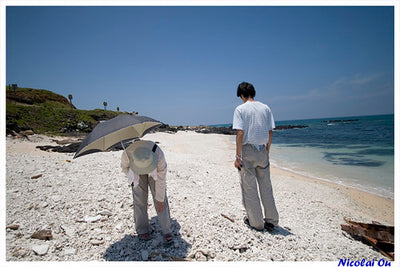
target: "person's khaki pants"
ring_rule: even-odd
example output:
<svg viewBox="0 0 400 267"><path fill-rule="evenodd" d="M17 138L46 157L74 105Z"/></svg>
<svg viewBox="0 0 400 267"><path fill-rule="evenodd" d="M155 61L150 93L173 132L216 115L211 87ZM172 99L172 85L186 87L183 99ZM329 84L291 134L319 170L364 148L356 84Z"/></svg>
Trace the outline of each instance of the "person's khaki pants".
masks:
<svg viewBox="0 0 400 267"><path fill-rule="evenodd" d="M260 152L252 146L247 144L242 147L242 161L243 165L240 172L240 180L242 195L242 201L246 211L251 226L257 229L264 229L264 220L276 226L279 221L279 216L276 207L273 195L273 191L270 178L270 167L268 154L265 147ZM263 215L261 203L263 205L265 217ZM261 200L260 204L260 200L258 191L260 192Z"/></svg>
<svg viewBox="0 0 400 267"><path fill-rule="evenodd" d="M151 228L149 222L148 214L147 210L148 206L148 188L150 187L153 199L155 209L156 208L155 191L155 182L152 178L147 175L140 175L139 184L136 188L132 187L134 207L134 214L135 226L137 234L143 234L151 232ZM171 233L170 213L167 196L165 193L164 204L164 209L160 214L156 209L158 220L160 224L163 234Z"/></svg>

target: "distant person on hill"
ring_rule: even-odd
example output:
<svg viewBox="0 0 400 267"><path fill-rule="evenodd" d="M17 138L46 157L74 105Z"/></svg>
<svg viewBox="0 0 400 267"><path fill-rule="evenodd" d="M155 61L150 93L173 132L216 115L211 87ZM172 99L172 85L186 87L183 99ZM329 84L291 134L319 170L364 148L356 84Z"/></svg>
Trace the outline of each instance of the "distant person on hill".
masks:
<svg viewBox="0 0 400 267"><path fill-rule="evenodd" d="M256 93L253 85L243 81L237 88L237 95L244 103L236 107L233 118L233 129L237 129L236 144L236 157L234 165L239 171L242 196L242 202L245 208L247 215L244 219L245 223L254 229L262 231L264 228L271 232L279 221L279 216L275 204L270 177L270 171L269 152L271 147L273 130L275 128L275 124L271 110L268 106L254 99ZM265 218L263 215L261 204L263 205ZM258 191L259 190L261 198L261 203Z"/></svg>
<svg viewBox="0 0 400 267"><path fill-rule="evenodd" d="M148 188L150 187L159 222L164 236L164 242L171 242L173 237L171 231L170 213L166 191L166 181L167 165L163 151L154 142L148 141L142 141L140 140L133 143L122 153L121 164L122 171L128 176L128 182L132 187L134 207L134 218L136 231L140 239L145 240L150 240L153 231L150 226L147 209L148 207Z"/></svg>

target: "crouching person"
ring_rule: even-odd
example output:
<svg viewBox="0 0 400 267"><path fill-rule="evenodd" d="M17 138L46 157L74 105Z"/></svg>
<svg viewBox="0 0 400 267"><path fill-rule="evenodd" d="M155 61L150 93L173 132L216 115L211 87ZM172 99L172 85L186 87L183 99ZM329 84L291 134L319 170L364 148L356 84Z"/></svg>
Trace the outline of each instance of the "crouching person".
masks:
<svg viewBox="0 0 400 267"><path fill-rule="evenodd" d="M132 187L134 207L134 218L136 231L140 239L145 240L150 240L153 231L150 227L147 209L148 205L148 189L150 188L157 214L158 219L163 233L164 242L171 242L173 238L171 231L171 226L170 213L166 191L166 182L167 164L162 150L154 142L138 140L134 142L122 153L121 164L122 171L127 175L129 183Z"/></svg>

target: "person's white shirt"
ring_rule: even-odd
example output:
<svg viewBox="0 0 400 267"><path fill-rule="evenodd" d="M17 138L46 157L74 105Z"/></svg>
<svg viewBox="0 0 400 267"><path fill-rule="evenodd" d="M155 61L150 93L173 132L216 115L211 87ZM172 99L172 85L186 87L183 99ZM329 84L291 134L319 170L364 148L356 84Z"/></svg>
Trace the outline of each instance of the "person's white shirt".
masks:
<svg viewBox="0 0 400 267"><path fill-rule="evenodd" d="M269 136L269 131L275 129L275 124L272 112L270 108L265 104L258 101L248 101L236 107L233 118L233 129L243 130L243 144L264 145L268 144Z"/></svg>

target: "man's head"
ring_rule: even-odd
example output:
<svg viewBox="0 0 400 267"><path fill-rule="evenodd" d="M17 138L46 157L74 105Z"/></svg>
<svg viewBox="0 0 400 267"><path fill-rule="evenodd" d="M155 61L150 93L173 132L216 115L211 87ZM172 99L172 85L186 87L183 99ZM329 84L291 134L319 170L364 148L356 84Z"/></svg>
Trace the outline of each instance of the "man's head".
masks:
<svg viewBox="0 0 400 267"><path fill-rule="evenodd" d="M237 97L243 97L246 99L250 97L250 98L254 98L256 93L255 90L254 86L251 83L243 82L241 83L240 83L237 89Z"/></svg>

